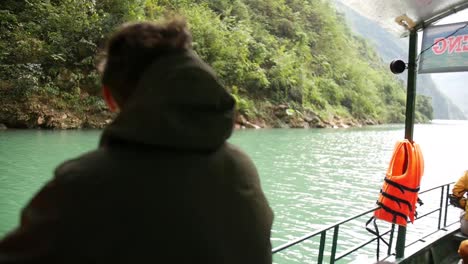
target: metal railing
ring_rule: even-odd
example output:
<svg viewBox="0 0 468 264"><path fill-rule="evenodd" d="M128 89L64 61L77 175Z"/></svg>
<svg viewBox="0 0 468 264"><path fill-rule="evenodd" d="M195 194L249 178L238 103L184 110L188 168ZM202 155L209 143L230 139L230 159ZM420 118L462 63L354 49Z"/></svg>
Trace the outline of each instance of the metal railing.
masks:
<svg viewBox="0 0 468 264"><path fill-rule="evenodd" d="M392 251L393 241L395 228L395 224L391 224L390 228L380 233L379 235L364 241L349 249L343 250L343 252L338 252L340 228L342 225L366 215L372 213L380 207L375 207L334 224L325 227L290 241L272 249L273 254L280 252L305 241L320 236L319 249L317 259L317 263L323 263L325 254L329 255L329 263L334 263L363 248L373 242L383 238L388 235L387 251L385 258L393 254ZM434 233L444 228L453 224L454 223L447 224L448 198L450 190L450 185L454 183L452 182L428 189L419 193L419 195L435 191L440 189L440 199L439 206L432 210L421 215L419 215L415 221L419 221L421 219L433 214L438 213L437 229L428 234L424 235L424 237ZM327 232L333 232L331 243L331 247L327 243ZM326 245L330 248L330 252L325 252ZM407 247L418 241L416 241L406 245ZM378 252L376 252L376 256L378 256Z"/></svg>

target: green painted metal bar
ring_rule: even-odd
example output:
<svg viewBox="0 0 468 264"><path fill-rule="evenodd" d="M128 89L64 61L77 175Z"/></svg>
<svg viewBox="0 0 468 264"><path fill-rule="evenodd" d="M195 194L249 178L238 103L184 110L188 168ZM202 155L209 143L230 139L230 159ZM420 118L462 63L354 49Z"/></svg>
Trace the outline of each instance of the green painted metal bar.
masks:
<svg viewBox="0 0 468 264"><path fill-rule="evenodd" d="M449 194L450 184L447 184L446 187L447 187L446 190L446 194L445 198L446 196L445 203L445 210L444 223L444 227L448 226L447 225L447 217L449 204L448 201Z"/></svg>
<svg viewBox="0 0 468 264"><path fill-rule="evenodd" d="M359 244L356 246L343 252L339 256L335 257L335 262L340 260L349 255L366 246L380 238L376 236L377 237L375 237L364 242ZM389 229L383 232L380 237L382 237L390 233L391 230Z"/></svg>
<svg viewBox="0 0 468 264"><path fill-rule="evenodd" d="M442 219L443 208L444 198L444 192L445 186L441 188L440 203L440 209L438 221L438 229L442 228L441 227Z"/></svg>
<svg viewBox="0 0 468 264"><path fill-rule="evenodd" d="M417 74L417 67L416 63L418 47L417 48L418 36L416 31L411 31L410 36L409 46L408 67L407 93L406 107L405 134L405 138L412 142L413 140L414 123L415 117L416 86Z"/></svg>
<svg viewBox="0 0 468 264"><path fill-rule="evenodd" d="M316 263L320 264L323 263L324 250L325 246L326 235L326 231L323 231L321 234L320 241L319 251L318 262Z"/></svg>
<svg viewBox="0 0 468 264"><path fill-rule="evenodd" d="M394 234L395 224L392 223L391 228L389 242L388 248L387 255L391 255L393 240Z"/></svg>
<svg viewBox="0 0 468 264"><path fill-rule="evenodd" d="M309 239L320 235L320 241L318 259L318 263L323 263L325 252L326 234L328 230L334 229L332 244L331 246L330 263L335 263L338 261L377 240L378 237L373 238L357 245L350 249L348 249L343 252L337 252L338 246L338 240L340 228L340 225L347 223L359 217L366 215L378 209L378 207L371 209L363 212L357 215L348 218L332 225L327 226L319 230L299 238L273 249L272 252L274 254ZM422 194L441 189L442 194L445 190L447 196L451 184L455 182L450 182L452 183L436 186L419 193ZM392 224L391 228L381 233L381 237L388 235L391 238L396 225ZM439 208L418 217L418 220L443 209ZM387 245L390 250L388 250L387 256L391 256L392 238ZM447 212L445 212L444 227L446 227L459 222L457 221L448 225L446 224L447 220ZM440 199L445 201L446 211L448 206L448 202L446 196L442 196ZM418 240L408 244L406 246L412 245L420 240ZM438 231L433 231L430 235L434 233ZM438 223L442 223L440 219Z"/></svg>
<svg viewBox="0 0 468 264"><path fill-rule="evenodd" d="M420 219L427 216L432 214L436 212L439 212L440 214L441 209L439 208L437 209L433 209L435 210L430 211L423 215L418 217L418 219ZM437 230L440 229L439 227Z"/></svg>
<svg viewBox="0 0 468 264"><path fill-rule="evenodd" d="M418 48L418 34L416 30L411 30L409 38L409 45L408 68L407 93L406 107L405 134L405 139L407 139L411 142L413 142L413 137L415 114L416 89L417 73L417 67L416 63ZM400 258L404 257L405 246L406 236L406 227L399 226L396 244L396 258Z"/></svg>
<svg viewBox="0 0 468 264"><path fill-rule="evenodd" d="M379 208L380 207L374 207L374 208L364 211L363 212L356 215L350 217L334 224L330 225L318 230L298 238L279 246L272 249L272 253L274 254L281 251L300 243L317 235L322 233L323 232L331 229L338 225L340 225L351 221L355 219L373 212Z"/></svg>
<svg viewBox="0 0 468 264"><path fill-rule="evenodd" d="M406 227L402 226L399 226L397 235L396 248L396 258L403 258L404 256L405 247L406 235Z"/></svg>
<svg viewBox="0 0 468 264"><path fill-rule="evenodd" d="M338 235L339 229L339 225L337 225L336 227L335 225L333 236L332 246L330 259L330 263L333 264L335 263L335 259L337 248Z"/></svg>
<svg viewBox="0 0 468 264"><path fill-rule="evenodd" d="M436 186L426 190L419 192L419 194L422 194L427 193L434 190L442 188L447 185L453 184L456 182L451 182L447 184L446 183L441 185Z"/></svg>

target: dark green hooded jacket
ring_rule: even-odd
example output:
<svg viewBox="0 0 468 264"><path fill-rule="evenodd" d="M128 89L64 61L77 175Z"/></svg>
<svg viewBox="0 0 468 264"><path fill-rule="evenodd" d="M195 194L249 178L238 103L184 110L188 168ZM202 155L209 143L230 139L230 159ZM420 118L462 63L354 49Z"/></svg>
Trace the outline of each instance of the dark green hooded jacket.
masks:
<svg viewBox="0 0 468 264"><path fill-rule="evenodd" d="M104 130L99 148L74 160L67 161L56 169L55 176L31 201L22 212L20 226L0 242L0 263L187 263L209 264L213 263L260 264L272 262L271 255L270 232L273 215L261 188L256 168L250 159L240 150L225 141L232 134L234 103L233 99L218 82L210 68L190 52L173 54L158 59L143 73L136 90L114 122Z"/></svg>

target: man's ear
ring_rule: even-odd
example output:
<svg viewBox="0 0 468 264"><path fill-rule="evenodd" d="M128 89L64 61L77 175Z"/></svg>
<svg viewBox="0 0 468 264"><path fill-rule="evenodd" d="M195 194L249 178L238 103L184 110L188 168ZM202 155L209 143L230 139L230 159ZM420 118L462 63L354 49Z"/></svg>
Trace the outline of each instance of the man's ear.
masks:
<svg viewBox="0 0 468 264"><path fill-rule="evenodd" d="M102 88L103 97L108 107L111 112L116 112L120 109L119 108L114 98L111 93L109 88L107 86L103 85Z"/></svg>

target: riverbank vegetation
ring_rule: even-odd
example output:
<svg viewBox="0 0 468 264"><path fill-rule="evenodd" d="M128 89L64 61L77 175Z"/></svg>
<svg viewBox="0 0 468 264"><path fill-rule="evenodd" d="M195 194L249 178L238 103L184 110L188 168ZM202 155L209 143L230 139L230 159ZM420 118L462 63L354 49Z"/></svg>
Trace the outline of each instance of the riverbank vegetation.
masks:
<svg viewBox="0 0 468 264"><path fill-rule="evenodd" d="M180 14L186 17L192 32L196 52L214 68L225 85L237 100L239 113L238 124L246 126L307 127L353 126L362 124L399 123L404 121L405 91L403 84L391 75L371 45L363 39L356 36L347 28L343 17L326 1L290 0L109 0L90 1L75 0L3 0L0 5L0 123L16 127L101 127L113 118L106 110L100 96L99 77L96 66L106 38L115 27L126 21L145 20L157 20L172 14ZM416 120L421 123L432 118L432 110L429 98L418 96Z"/></svg>

